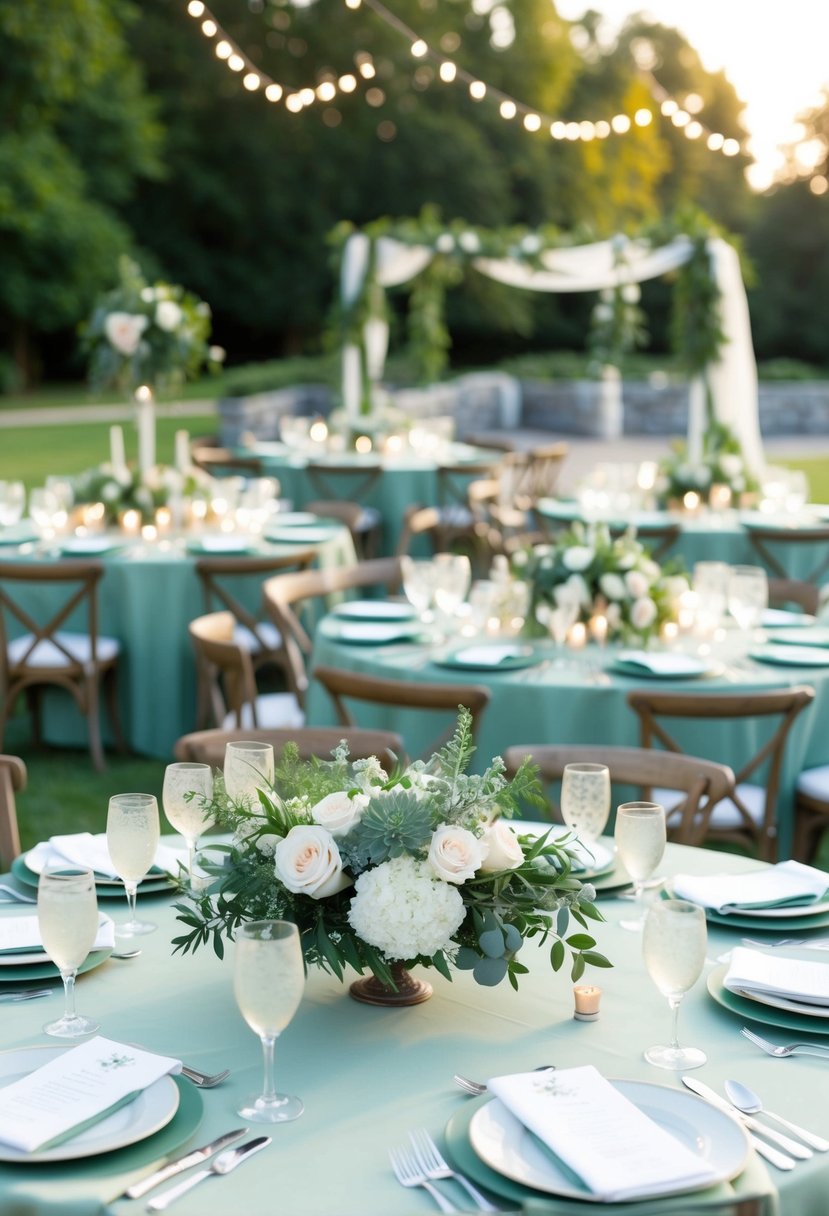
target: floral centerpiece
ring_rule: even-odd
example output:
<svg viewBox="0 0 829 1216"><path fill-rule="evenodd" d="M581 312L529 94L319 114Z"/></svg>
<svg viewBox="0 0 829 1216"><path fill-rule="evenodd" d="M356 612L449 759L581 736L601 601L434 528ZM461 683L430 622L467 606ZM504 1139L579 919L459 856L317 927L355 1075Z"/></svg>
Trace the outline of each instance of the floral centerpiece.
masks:
<svg viewBox="0 0 829 1216"><path fill-rule="evenodd" d="M223 349L209 344L211 317L209 305L181 287L164 282L148 283L134 262L122 257L119 267L120 281L117 287L102 297L82 330L82 340L89 358L89 376L94 387L133 391L141 385L162 388L175 387L205 368L216 372L225 358Z"/></svg>
<svg viewBox="0 0 829 1216"><path fill-rule="evenodd" d="M168 505L175 498L201 499L205 501L210 497L211 479L203 470L193 467L184 472L170 466L155 466L145 471L126 465L119 467L107 462L84 471L72 479L74 502L79 503L103 503L106 521L115 524L122 512L130 509L137 510L144 521L151 521L157 508Z"/></svg>
<svg viewBox="0 0 829 1216"><path fill-rule="evenodd" d="M588 919L603 920L592 902L595 891L572 875L572 850L565 841L519 835L504 820L523 802L541 800L536 773L526 764L509 783L499 757L480 776L466 773L473 750L470 713L461 708L454 738L427 762L418 762L389 775L375 758L351 762L343 743L328 761L300 762L296 747L289 744L277 766L273 784L258 790L258 804L234 803L221 793L213 808L221 823L235 830L224 864L209 868L215 880L200 896L176 907L188 932L174 939L175 950L187 951L211 940L218 956L223 956L224 942L244 920L285 918L298 924L306 960L342 978L347 964L359 972L370 971L378 983L393 992L400 982L400 966L429 965L451 980L450 964L471 970L478 983L493 985L507 977L514 988L527 969L517 956L525 938L551 939L550 964L558 971L570 950L574 980L588 964L609 966L590 933L568 931L571 918L586 930Z"/></svg>
<svg viewBox="0 0 829 1216"><path fill-rule="evenodd" d="M719 486L727 490L727 500L735 505L749 501L761 489L758 480L746 464L739 442L730 429L721 423L710 423L703 438L703 451L698 459L692 460L685 445L680 445L660 466L655 486L656 495L663 506L682 503L688 493L696 494L701 504L713 501L712 489Z"/></svg>
<svg viewBox="0 0 829 1216"><path fill-rule="evenodd" d="M631 530L613 539L604 524L587 525L575 524L572 529L559 537L555 544L541 545L513 555L513 568L531 583L531 616L543 623L551 611L564 604L572 608L572 620L588 624L599 614L605 619L608 638L644 643L657 634L666 622L676 619L680 596L690 588L679 561L660 566Z"/></svg>

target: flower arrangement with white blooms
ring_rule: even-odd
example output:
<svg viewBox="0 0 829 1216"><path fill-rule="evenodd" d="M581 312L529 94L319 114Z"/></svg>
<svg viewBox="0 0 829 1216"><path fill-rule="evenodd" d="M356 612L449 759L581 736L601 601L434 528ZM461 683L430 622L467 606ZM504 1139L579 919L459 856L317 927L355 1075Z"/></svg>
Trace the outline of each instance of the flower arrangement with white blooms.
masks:
<svg viewBox="0 0 829 1216"><path fill-rule="evenodd" d="M113 523L124 510L137 509L144 521L151 521L158 507L167 505L176 497L208 501L212 492L212 480L206 472L194 466L184 472L170 466L155 466L143 472L132 466L115 467L110 461L84 471L72 478L73 498L76 503L103 503L107 522Z"/></svg>
<svg viewBox="0 0 829 1216"><path fill-rule="evenodd" d="M203 370L217 371L226 357L223 348L209 345L211 318L209 305L181 287L163 282L148 283L135 263L125 256L119 263L120 284L101 299L81 331L83 345L89 356L89 380L96 389L113 388L131 392L144 383L156 389L176 387Z"/></svg>
<svg viewBox="0 0 829 1216"><path fill-rule="evenodd" d="M606 618L608 638L619 638L629 641L645 641L657 634L665 622L676 619L680 597L690 588L680 561L672 561L661 567L631 530L613 539L606 526L575 524L571 530L561 535L554 544L542 544L515 554L512 559L515 573L529 581L532 588L531 613L542 625L549 611L569 600L578 610L573 619L588 622L599 612Z"/></svg>
<svg viewBox="0 0 829 1216"><path fill-rule="evenodd" d="M305 958L342 979L346 965L361 973L368 969L383 984L393 988L392 964L433 966L450 979L450 965L471 970L477 982L494 986L506 976L514 988L527 968L516 957L525 938L551 939L551 967L560 969L570 951L572 977L577 980L586 965L611 966L588 932L569 932L571 918L586 930L588 920L603 920L593 903L594 890L573 876L569 843L522 835L504 820L522 803L543 801L534 768L525 764L510 783L504 776L504 762L496 757L481 776L466 773L472 753L471 714L462 707L453 739L427 762L417 762L393 775L386 774L376 758L351 762L344 742L329 761L300 762L296 746L288 745L276 769L273 786L259 791L258 805L233 803L221 794L210 812L236 833L223 865L206 866L214 881L191 903L176 905L188 932L174 939L175 950L186 952L210 941L221 958L225 941L243 921L276 918L294 921L299 927Z"/></svg>

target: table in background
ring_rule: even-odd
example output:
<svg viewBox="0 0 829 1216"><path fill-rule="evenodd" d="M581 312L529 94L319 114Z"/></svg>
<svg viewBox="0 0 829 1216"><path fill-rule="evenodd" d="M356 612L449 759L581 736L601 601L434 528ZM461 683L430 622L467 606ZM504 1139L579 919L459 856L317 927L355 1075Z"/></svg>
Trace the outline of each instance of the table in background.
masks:
<svg viewBox="0 0 829 1216"><path fill-rule="evenodd" d="M737 665L725 667L721 675L708 678L656 680L604 670L612 661L614 647L562 653L544 642L536 643L541 660L538 664L514 671L481 670L444 666L433 660L452 647L402 643L371 647L344 642L328 636L324 622L315 635L312 665L327 665L387 678L487 685L493 696L483 716L472 766L478 769L509 745L547 743L639 746L639 721L626 702L627 693L639 687L662 691L750 693L800 684L814 686L816 699L797 719L787 742L778 800L779 855L788 856L791 846L795 782L802 769L829 762L829 668L781 667L740 659L740 639L735 635ZM672 724L672 731L689 753L730 765L735 771L758 750L757 722L691 720ZM393 729L402 735L412 756L427 748L437 732L427 713L361 704L355 709L359 724ZM312 681L307 704L308 721L318 726L336 722L332 702L320 685Z"/></svg>
<svg viewBox="0 0 829 1216"><path fill-rule="evenodd" d="M491 451L462 444L453 445L444 461L408 453L392 457L382 457L378 455L361 456L354 453L342 453L335 456L312 458L303 453L293 452L279 444L260 443L244 450L261 461L264 474L278 478L282 495L299 508L315 500L338 497L344 499L354 498L354 490L349 478L330 477L330 485L337 493L326 493L323 487L310 480L308 463L329 463L334 467L348 465L357 477L362 469L368 475L377 468L379 475L359 498L361 505L374 507L380 512L382 523L382 553L389 554L396 551L406 509L413 504L433 506L448 505L440 501L440 470L469 463L469 480L482 476L482 466L495 464L498 456ZM463 485L463 475L457 474L452 477L453 485Z"/></svg>
<svg viewBox="0 0 829 1216"><path fill-rule="evenodd" d="M206 611L202 589L194 566L199 557L243 556L235 553L191 552L176 543L147 545L125 541L123 546L100 555L105 571L98 590L99 633L116 638L121 645L117 676L122 725L127 745L136 752L169 760L175 740L195 727L196 683L195 665L187 624ZM49 692L44 697L44 737L62 745L86 746L85 722L67 696ZM331 529L331 539L318 544L271 544L253 540L247 554L268 553L279 555L315 548L321 565L338 566L357 561L349 530L336 524ZM18 588L14 594L29 611L46 611L66 593L42 583ZM261 612L261 586L252 578L236 584L239 597L250 611ZM4 560L26 562L43 560L25 551L0 549ZM64 627L85 629L83 616L77 615Z"/></svg>
<svg viewBox="0 0 829 1216"><path fill-rule="evenodd" d="M595 926L599 947L615 963L611 971L588 968L587 979L604 989L600 1017L595 1023L575 1022L570 977L549 970L548 950L527 942L520 957L531 967L516 994L505 982L495 988L477 987L469 972L455 972L451 983L429 970L435 996L420 1006L395 1010L355 1004L339 981L312 968L300 1011L276 1046L277 1087L302 1096L306 1112L297 1122L273 1128L273 1144L228 1178L206 1182L175 1205L179 1216L222 1216L231 1211L254 1216L384 1216L433 1211L427 1195L403 1191L394 1180L386 1155L389 1147L406 1143L409 1130L426 1127L439 1141L448 1119L470 1101L451 1083L454 1071L481 1078L550 1063L563 1067L592 1063L606 1075L681 1088L678 1077L645 1064L642 1049L663 1040L669 1026L668 1004L645 974L639 936L622 930L617 923L630 904L608 898L600 903L608 923ZM168 898L139 896L143 915L158 922L159 931L141 940L142 956L130 961L109 961L78 979L78 1010L98 1017L104 1035L178 1057L205 1071L233 1070L228 1082L203 1094L204 1118L189 1144L202 1144L240 1123L234 1107L260 1080L260 1046L237 1012L232 992L232 950L222 963L208 946L193 956L170 956L170 940L180 929ZM682 1004L681 1041L705 1048L709 1062L693 1074L720 1090L727 1077L739 1078L759 1092L768 1106L829 1137L824 1061L803 1057L783 1062L767 1057L738 1034L742 1021L709 998L702 978ZM146 1202L110 1201L147 1168L124 1174L117 1153L83 1162L24 1170L0 1165L0 1210L22 1216L136 1215ZM817 1154L788 1174L768 1170L781 1198L781 1216L825 1216L829 1179L829 1154ZM4 1047L56 1043L39 1032L62 1000L57 985L53 997L3 1008ZM665 855L663 873L735 871L755 865L746 859L671 844ZM712 960L739 941L739 932L711 925L708 955ZM117 919L125 913L118 901L102 901ZM765 1167L758 1163L758 1176L768 1185ZM551 1197L549 1213L562 1210ZM687 1199L696 1214L697 1195Z"/></svg>

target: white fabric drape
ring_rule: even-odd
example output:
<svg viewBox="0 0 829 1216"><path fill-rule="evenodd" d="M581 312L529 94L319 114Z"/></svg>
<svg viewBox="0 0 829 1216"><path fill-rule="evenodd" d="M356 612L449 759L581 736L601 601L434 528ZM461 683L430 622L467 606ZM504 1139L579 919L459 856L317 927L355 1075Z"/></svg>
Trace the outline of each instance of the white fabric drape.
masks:
<svg viewBox="0 0 829 1216"><path fill-rule="evenodd" d="M597 291L656 278L681 266L691 257L694 246L690 237L680 236L660 248L621 237L576 247L549 250L540 256L541 267L535 268L512 258L474 258L471 263L477 271L504 285L542 292ZM731 428L741 446L747 466L757 475L765 466L760 432L756 365L753 352L747 301L736 250L718 237L708 242L712 273L721 293L720 320L725 339L717 362L706 369L705 380L712 397L714 417ZM375 275L381 287L401 286L426 268L435 255L432 247L408 245L387 236L375 241ZM360 233L352 235L345 245L341 273L341 294L346 307L356 300L369 267L370 238ZM704 382L696 379L689 387L688 456L696 460L701 454L705 415ZM361 396L361 362L358 348L347 344L343 353L343 402L350 416L358 414ZM374 318L369 322L364 340L370 380L380 380L388 337L386 322Z"/></svg>

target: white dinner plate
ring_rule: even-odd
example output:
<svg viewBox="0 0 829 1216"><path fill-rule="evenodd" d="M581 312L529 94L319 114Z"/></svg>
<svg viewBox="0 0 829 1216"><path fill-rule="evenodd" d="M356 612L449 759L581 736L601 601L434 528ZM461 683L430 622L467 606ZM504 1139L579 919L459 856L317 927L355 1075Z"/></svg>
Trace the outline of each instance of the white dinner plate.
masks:
<svg viewBox="0 0 829 1216"><path fill-rule="evenodd" d="M814 625L816 620L815 615L775 608L768 608L763 611L761 619L762 628L777 629L787 629Z"/></svg>
<svg viewBox="0 0 829 1216"><path fill-rule="evenodd" d="M435 656L432 661L437 665L465 670L498 671L520 670L540 663L541 659L532 646L515 643L482 643L467 646L440 656Z"/></svg>
<svg viewBox="0 0 829 1216"><path fill-rule="evenodd" d="M714 663L709 659L701 659L696 656L678 653L652 652L629 650L622 650L610 661L609 668L614 671L631 676L656 679L690 679L717 675L722 669L721 665Z"/></svg>
<svg viewBox="0 0 829 1216"><path fill-rule="evenodd" d="M283 527L312 526L318 524L319 517L312 512L304 511L283 512L279 511L272 519L270 525L271 529L282 529Z"/></svg>
<svg viewBox="0 0 829 1216"><path fill-rule="evenodd" d="M275 543L293 543L316 544L330 539L339 530L339 525L293 526L278 527L271 525L266 534L266 539Z"/></svg>
<svg viewBox="0 0 829 1216"><path fill-rule="evenodd" d="M417 621L396 621L339 620L332 616L320 623L320 630L324 636L343 643L368 646L375 645L383 645L397 641L417 641L423 631Z"/></svg>
<svg viewBox="0 0 829 1216"><path fill-rule="evenodd" d="M647 1082L611 1080L615 1088L642 1112L712 1168L715 1177L700 1185L666 1190L648 1198L662 1197L688 1190L700 1190L735 1177L745 1168L749 1147L745 1131L734 1119L687 1092ZM597 1203L605 1202L586 1188L573 1174L557 1164L553 1154L496 1098L475 1112L469 1127L470 1142L478 1157L499 1174L545 1193Z"/></svg>
<svg viewBox="0 0 829 1216"><path fill-rule="evenodd" d="M766 644L752 648L749 652L750 657L758 661L776 665L800 667L829 667L829 647L780 644Z"/></svg>
<svg viewBox="0 0 829 1216"><path fill-rule="evenodd" d="M248 554L251 547L251 538L244 536L220 535L206 535L190 542L188 547L192 552L201 553L206 556L219 555Z"/></svg>
<svg viewBox="0 0 829 1216"><path fill-rule="evenodd" d="M154 865L146 876L137 883L139 893L169 888L170 879L165 871L160 867ZM96 887L113 887L123 893L123 881L119 878L97 872L93 872ZM44 863L37 860L29 851L17 859L18 867L22 863L31 874L39 877Z"/></svg>
<svg viewBox="0 0 829 1216"><path fill-rule="evenodd" d="M35 1164L74 1160L110 1152L138 1142L154 1134L171 1122L179 1106L179 1090L171 1076L165 1076L140 1093L134 1100L74 1137L52 1148L30 1153L0 1143L0 1162ZM67 1046L42 1046L0 1052L0 1086L5 1086L29 1074L71 1048Z"/></svg>
<svg viewBox="0 0 829 1216"><path fill-rule="evenodd" d="M408 603L391 601L375 600L355 600L342 603L332 610L334 616L346 619L365 621L402 622L414 620L416 614L414 608Z"/></svg>
<svg viewBox="0 0 829 1216"><path fill-rule="evenodd" d="M68 537L60 541L60 548L62 553L69 556L93 556L105 553L121 546L123 542L115 538L104 536L92 537Z"/></svg>
<svg viewBox="0 0 829 1216"><path fill-rule="evenodd" d="M806 627L786 627L779 631L770 632L767 636L769 643L776 644L824 648L829 646L829 626L808 626Z"/></svg>
<svg viewBox="0 0 829 1216"><path fill-rule="evenodd" d="M754 1001L762 1005L798 1013L807 1016L825 1019L829 1019L829 1007L815 1004L775 995L757 992L735 987L729 990L745 999Z"/></svg>

